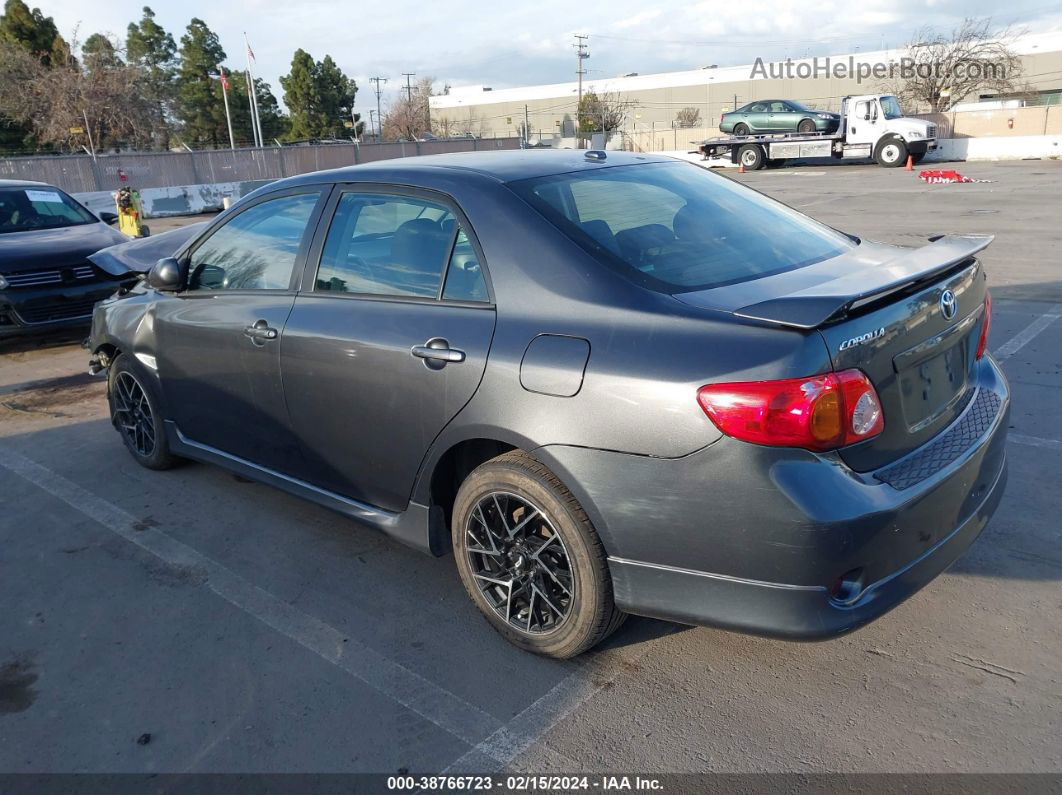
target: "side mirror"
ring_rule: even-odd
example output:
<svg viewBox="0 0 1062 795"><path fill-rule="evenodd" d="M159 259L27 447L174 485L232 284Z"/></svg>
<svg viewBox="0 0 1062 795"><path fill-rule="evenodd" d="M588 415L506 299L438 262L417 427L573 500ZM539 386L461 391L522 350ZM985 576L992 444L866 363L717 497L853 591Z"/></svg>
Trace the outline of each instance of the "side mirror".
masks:
<svg viewBox="0 0 1062 795"><path fill-rule="evenodd" d="M117 223L119 219L118 215L114 213L110 212L102 212L98 214L100 220L109 225L113 225Z"/></svg>
<svg viewBox="0 0 1062 795"><path fill-rule="evenodd" d="M176 291L182 289L185 279L185 269L176 258L168 257L159 260L149 271L147 280L150 287L160 291Z"/></svg>

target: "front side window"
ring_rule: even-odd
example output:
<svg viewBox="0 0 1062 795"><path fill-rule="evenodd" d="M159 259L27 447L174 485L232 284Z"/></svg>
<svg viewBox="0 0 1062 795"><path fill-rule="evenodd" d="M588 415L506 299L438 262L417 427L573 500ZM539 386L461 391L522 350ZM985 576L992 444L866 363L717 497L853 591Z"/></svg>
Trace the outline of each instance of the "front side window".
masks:
<svg viewBox="0 0 1062 795"><path fill-rule="evenodd" d="M251 207L231 219L194 250L189 262L189 290L288 290L300 245L319 195L315 192L285 196L265 201Z"/></svg>
<svg viewBox="0 0 1062 795"><path fill-rule="evenodd" d="M326 240L315 285L317 291L431 298L436 298L458 233L457 219L449 208L441 204L418 198L394 195L347 192L340 198Z"/></svg>
<svg viewBox="0 0 1062 795"><path fill-rule="evenodd" d="M56 188L41 186L30 188L0 188L0 234L96 223L99 220L66 194Z"/></svg>
<svg viewBox="0 0 1062 795"><path fill-rule="evenodd" d="M785 102L778 101L771 103L771 111L778 113L785 113L792 112L792 109Z"/></svg>
<svg viewBox="0 0 1062 795"><path fill-rule="evenodd" d="M605 263L642 284L662 292L677 293L732 284L806 266L838 255L856 245L851 239L786 206L730 180L693 165L678 163L654 163L597 169L513 182L508 186L578 244Z"/></svg>
<svg viewBox="0 0 1062 795"><path fill-rule="evenodd" d="M885 119L896 119L905 116L896 97L888 95L880 97L880 101Z"/></svg>

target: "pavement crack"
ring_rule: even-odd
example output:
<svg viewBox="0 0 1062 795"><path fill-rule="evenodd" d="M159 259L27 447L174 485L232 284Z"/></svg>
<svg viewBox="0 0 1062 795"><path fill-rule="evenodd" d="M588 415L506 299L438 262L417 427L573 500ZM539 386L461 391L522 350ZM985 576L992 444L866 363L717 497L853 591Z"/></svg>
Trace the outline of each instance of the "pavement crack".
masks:
<svg viewBox="0 0 1062 795"><path fill-rule="evenodd" d="M974 669L1006 679L1015 684L1019 681L1017 677L1024 677L1025 673L1021 671L1007 668L1003 666L984 660L963 655L952 657L953 661Z"/></svg>

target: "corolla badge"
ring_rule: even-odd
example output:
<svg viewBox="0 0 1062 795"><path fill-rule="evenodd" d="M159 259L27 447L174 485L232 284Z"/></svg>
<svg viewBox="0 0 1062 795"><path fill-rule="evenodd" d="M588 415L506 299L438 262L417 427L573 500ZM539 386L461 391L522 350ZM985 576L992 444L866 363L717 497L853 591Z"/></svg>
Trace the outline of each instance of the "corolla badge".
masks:
<svg viewBox="0 0 1062 795"><path fill-rule="evenodd" d="M867 343L885 336L885 328L882 327L878 329L846 340L839 345L839 350L843 351L855 346Z"/></svg>
<svg viewBox="0 0 1062 795"><path fill-rule="evenodd" d="M941 295L939 304L943 317L947 320L953 319L956 314L958 307L957 299L952 291L949 289L944 291Z"/></svg>

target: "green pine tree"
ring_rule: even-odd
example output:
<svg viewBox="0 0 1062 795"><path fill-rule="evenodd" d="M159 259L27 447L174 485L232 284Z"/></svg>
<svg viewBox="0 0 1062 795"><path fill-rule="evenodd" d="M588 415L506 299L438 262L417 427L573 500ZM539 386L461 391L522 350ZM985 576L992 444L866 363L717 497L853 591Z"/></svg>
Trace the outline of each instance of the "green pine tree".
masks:
<svg viewBox="0 0 1062 795"><path fill-rule="evenodd" d="M176 94L175 80L177 67L176 57L177 47L172 35L161 27L155 20L155 14L149 6L142 9L143 15L139 23L130 23L127 29L126 56L130 64L137 67L141 73L140 86L142 95L153 108L152 126L157 144L168 149Z"/></svg>
<svg viewBox="0 0 1062 795"><path fill-rule="evenodd" d="M226 57L217 36L201 19L193 18L188 26L186 34L181 37L180 56L181 62L177 77L177 111L187 143L217 146L228 143L227 133L222 133L226 124L219 80L212 76Z"/></svg>
<svg viewBox="0 0 1062 795"><path fill-rule="evenodd" d="M88 37L82 46L82 62L86 70L90 71L120 67L124 65L117 53L111 40L102 34L97 33Z"/></svg>
<svg viewBox="0 0 1062 795"><path fill-rule="evenodd" d="M321 124L319 110L321 101L318 82L316 78L316 65L311 55L300 48L294 54L289 74L279 79L284 92L283 96L290 115L289 140L299 140L318 137Z"/></svg>
<svg viewBox="0 0 1062 795"><path fill-rule="evenodd" d="M354 129L348 126L357 90L356 83L345 75L332 58L328 55L320 62L315 62L311 55L299 48L294 54L290 73L280 79L284 92L284 101L290 112L287 140L300 140L320 138L347 137L355 133ZM364 126L357 115L354 121L357 125L356 134L360 134Z"/></svg>

